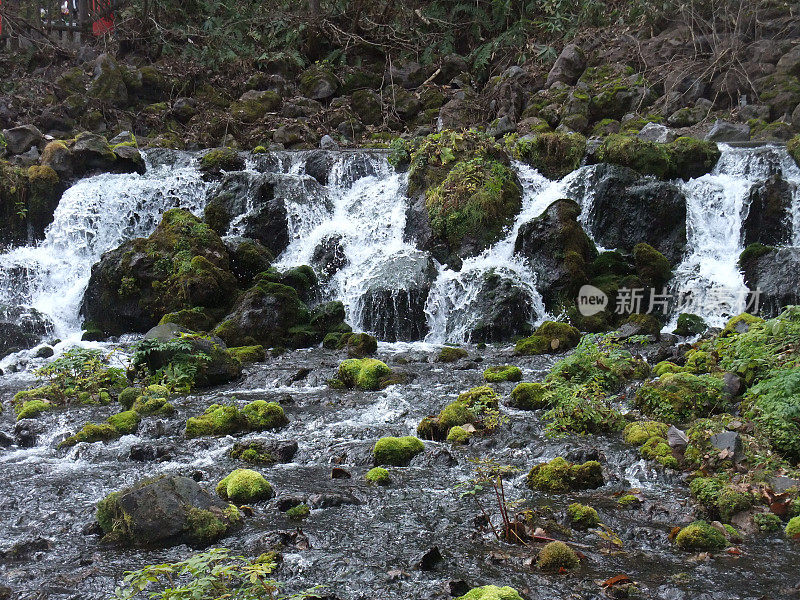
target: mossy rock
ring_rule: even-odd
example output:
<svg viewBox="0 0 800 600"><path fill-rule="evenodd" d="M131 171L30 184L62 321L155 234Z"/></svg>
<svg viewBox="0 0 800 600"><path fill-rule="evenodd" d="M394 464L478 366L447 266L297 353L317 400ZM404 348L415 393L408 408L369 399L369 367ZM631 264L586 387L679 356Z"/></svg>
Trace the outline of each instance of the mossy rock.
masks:
<svg viewBox="0 0 800 600"><path fill-rule="evenodd" d="M598 161L614 164L631 168L643 174L655 176L661 178L666 178L671 175L674 169L669 152L665 145L639 139L638 137L630 137L619 135L610 135L596 151L596 157Z"/></svg>
<svg viewBox="0 0 800 600"><path fill-rule="evenodd" d="M449 431L447 435L446 441L454 444L461 445L468 443L471 436L470 432L469 432L461 426L453 426Z"/></svg>
<svg viewBox="0 0 800 600"><path fill-rule="evenodd" d="M248 426L248 420L237 407L229 405L212 404L199 417L191 417L187 420L185 434L187 438L191 438L215 435L228 435L246 430Z"/></svg>
<svg viewBox="0 0 800 600"><path fill-rule="evenodd" d="M338 372L338 379L346 387L354 387L363 390L377 390L381 388L381 380L391 374L391 369L384 363L376 359L363 358L365 359L349 359L342 362L339 367Z"/></svg>
<svg viewBox="0 0 800 600"><path fill-rule="evenodd" d="M680 530L675 539L676 543L680 549L690 551L710 551L721 550L727 546L727 541L724 535L718 530L704 521L697 521Z"/></svg>
<svg viewBox="0 0 800 600"><path fill-rule="evenodd" d="M249 90L243 94L239 100L231 105L231 113L234 118L247 123L253 123L265 117L267 113L274 112L280 109L281 103L281 97L277 92L271 91L263 91Z"/></svg>
<svg viewBox="0 0 800 600"><path fill-rule="evenodd" d="M15 406L18 421L24 419L35 418L52 409L54 406L51 402L44 400L34 399L25 401Z"/></svg>
<svg viewBox="0 0 800 600"><path fill-rule="evenodd" d="M747 332L752 325L763 323L764 319L748 313L743 313L732 318L728 321L720 334L720 337L726 337Z"/></svg>
<svg viewBox="0 0 800 600"><path fill-rule="evenodd" d="M559 541L553 541L545 545L540 551L537 558L537 563L542 570L551 571L555 571L563 569L568 570L576 569L580 564L580 560L575 552L566 543Z"/></svg>
<svg viewBox="0 0 800 600"><path fill-rule="evenodd" d="M230 148L217 148L206 153L200 160L200 169L202 172L214 175L218 175L223 172L238 171L243 170L245 165L244 160L236 151Z"/></svg>
<svg viewBox="0 0 800 600"><path fill-rule="evenodd" d="M551 179L561 179L579 167L586 151L586 137L576 133L543 133L535 136L512 139L507 144L510 153L513 157L534 167L543 175Z"/></svg>
<svg viewBox="0 0 800 600"><path fill-rule="evenodd" d="M625 321L623 325L633 325L638 335L649 335L659 338L662 327L662 325L658 318L651 314L637 313L632 313Z"/></svg>
<svg viewBox="0 0 800 600"><path fill-rule="evenodd" d="M266 352L263 346L259 345L252 346L245 346L229 348L231 355L241 363L246 364L258 362L262 362L266 360Z"/></svg>
<svg viewBox="0 0 800 600"><path fill-rule="evenodd" d="M436 362L447 363L457 362L459 360L468 356L468 352L462 348L460 348L449 346L442 348L436 358Z"/></svg>
<svg viewBox="0 0 800 600"><path fill-rule="evenodd" d="M544 321L534 332L532 336L519 340L515 346L515 353L521 355L535 355L562 352L575 347L580 339L580 330L567 323L552 321Z"/></svg>
<svg viewBox="0 0 800 600"><path fill-rule="evenodd" d="M577 529L586 529L597 526L600 522L599 516L596 510L589 506L578 503L573 503L568 506L567 511L567 515L573 527Z"/></svg>
<svg viewBox="0 0 800 600"><path fill-rule="evenodd" d="M217 494L224 500L228 500L237 504L244 504L268 500L274 496L273 488L267 480L259 472L249 469L236 469L220 481L216 487Z"/></svg>
<svg viewBox="0 0 800 600"><path fill-rule="evenodd" d="M565 492L573 490L596 488L602 486L604 482L601 465L596 461L591 461L581 464L573 464L560 457L556 457L549 462L534 466L529 472L526 478L527 485L530 489L552 492Z"/></svg>
<svg viewBox="0 0 800 600"><path fill-rule="evenodd" d="M549 397L548 392L548 387L541 383L519 383L511 392L509 405L515 408L523 410L535 410L552 407L552 401Z"/></svg>
<svg viewBox="0 0 800 600"><path fill-rule="evenodd" d="M723 383L721 379L710 375L696 375L689 373L666 373L657 380L647 382L636 391L635 404L647 414L657 419L672 422L684 422L700 417L706 417L725 409L728 403L723 394Z"/></svg>
<svg viewBox="0 0 800 600"><path fill-rule="evenodd" d="M166 314L160 319L159 324L173 323L191 331L200 332L212 331L217 320L207 310L201 307L193 307Z"/></svg>
<svg viewBox="0 0 800 600"><path fill-rule="evenodd" d="M264 400L256 400L244 406L241 411L247 422L249 429L255 431L263 431L277 429L284 426L289 422L282 407L276 402L268 402Z"/></svg>
<svg viewBox="0 0 800 600"><path fill-rule="evenodd" d="M236 442L229 452L230 457L250 464L259 465L271 465L279 461L276 456L269 450L263 442L254 441L248 442Z"/></svg>
<svg viewBox="0 0 800 600"><path fill-rule="evenodd" d="M455 599L456 600L523 600L519 593L515 589L508 586L499 587L494 585L488 585L471 589L468 593Z"/></svg>
<svg viewBox="0 0 800 600"><path fill-rule="evenodd" d="M754 503L753 495L730 485L723 477L697 477L689 483L692 494L704 508L708 515L725 523L729 523L737 513L750 509Z"/></svg>
<svg viewBox="0 0 800 600"><path fill-rule="evenodd" d="M285 513L286 517L291 520L296 521L302 521L310 516L310 509L308 505L304 504L300 504L288 509Z"/></svg>
<svg viewBox="0 0 800 600"><path fill-rule="evenodd" d="M82 429L75 434L68 437L59 444L59 447L63 447L68 448L82 442L92 443L102 441L110 441L119 438L122 434L110 423L100 423L100 424L89 422L84 425Z"/></svg>
<svg viewBox="0 0 800 600"><path fill-rule="evenodd" d="M377 352L377 341L375 337L365 333L353 333L347 337L346 347L349 358L364 358Z"/></svg>
<svg viewBox="0 0 800 600"><path fill-rule="evenodd" d="M389 471L382 467L375 467L366 472L365 479L368 483L376 485L388 485L391 480Z"/></svg>
<svg viewBox="0 0 800 600"><path fill-rule="evenodd" d="M483 374L485 380L490 383L504 382L508 381L515 382L521 381L522 377L522 372L520 368L512 365L504 365L500 366L494 366L486 369Z"/></svg>
<svg viewBox="0 0 800 600"><path fill-rule="evenodd" d="M797 516L790 519L785 528L785 533L788 538L794 540L800 539L800 516Z"/></svg>
<svg viewBox="0 0 800 600"><path fill-rule="evenodd" d="M138 397L132 406L132 411L142 416L148 416L152 415L167 416L174 414L175 410L172 404L163 396L145 394Z"/></svg>
<svg viewBox="0 0 800 600"><path fill-rule="evenodd" d="M800 166L800 135L796 135L788 141L786 147L788 152L795 162Z"/></svg>
<svg viewBox="0 0 800 600"><path fill-rule="evenodd" d="M407 466L413 457L424 451L424 443L418 438L411 436L405 436L403 437L385 437L378 440L375 445L373 451L375 465Z"/></svg>
<svg viewBox="0 0 800 600"><path fill-rule="evenodd" d="M633 254L636 273L645 287L661 290L672 277L672 269L670 263L661 253L651 246L645 243L639 243L634 246L633 250Z"/></svg>
<svg viewBox="0 0 800 600"><path fill-rule="evenodd" d="M671 157L672 167L671 177L685 179L696 178L711 172L717 163L721 155L716 143L689 137L679 137L668 145Z"/></svg>
<svg viewBox="0 0 800 600"><path fill-rule="evenodd" d="M665 438L669 425L658 421L639 421L628 424L623 431L623 439L627 445L641 446L653 437Z"/></svg>
<svg viewBox="0 0 800 600"><path fill-rule="evenodd" d="M129 410L110 416L107 421L119 434L126 435L135 433L138 429L141 419L140 413L134 410Z"/></svg>
<svg viewBox="0 0 800 600"><path fill-rule="evenodd" d="M417 428L417 434L424 439L444 441L453 427L469 424L481 426L481 422L487 411L498 409L498 396L490 386L480 386L461 393L456 400L446 405L436 417L427 417L420 422Z"/></svg>

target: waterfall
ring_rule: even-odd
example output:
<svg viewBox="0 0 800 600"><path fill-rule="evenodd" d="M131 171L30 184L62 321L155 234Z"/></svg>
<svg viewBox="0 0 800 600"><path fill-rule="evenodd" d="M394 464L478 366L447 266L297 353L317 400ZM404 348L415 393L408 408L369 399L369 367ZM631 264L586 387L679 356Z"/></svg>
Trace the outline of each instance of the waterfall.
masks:
<svg viewBox="0 0 800 600"><path fill-rule="evenodd" d="M44 240L34 246L12 248L0 256L0 305L34 308L52 321L55 336L62 339L79 339L81 328L79 310L92 267L103 253L114 248L127 239L150 235L167 209L182 207L199 214L204 206L206 185L192 160L185 156L175 155L169 164L153 164L148 160L146 174L103 174L81 180L65 191L55 212L53 221L46 230Z"/></svg>
<svg viewBox="0 0 800 600"><path fill-rule="evenodd" d="M676 312L688 312L700 315L710 324L721 325L731 316L743 312L749 299L748 292L738 265L738 257L744 249L743 226L749 210L749 194L753 185L764 181L776 173L795 185L792 203L793 245L800 243L800 199L797 186L800 182L800 170L782 146L765 146L754 148L736 147L720 144L721 156L712 173L681 183L687 200L687 245L683 260L676 268L671 288L675 297L687 297L688 305Z"/></svg>

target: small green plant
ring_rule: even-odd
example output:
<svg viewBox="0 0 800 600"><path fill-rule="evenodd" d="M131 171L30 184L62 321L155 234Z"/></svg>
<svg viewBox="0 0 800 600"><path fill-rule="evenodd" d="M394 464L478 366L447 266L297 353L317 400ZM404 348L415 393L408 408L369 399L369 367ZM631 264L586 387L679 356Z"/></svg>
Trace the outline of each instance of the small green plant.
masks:
<svg viewBox="0 0 800 600"><path fill-rule="evenodd" d="M474 466L472 479L456 486L456 489L462 489L461 497L473 497L497 540L515 543L524 543L523 537L518 528L519 523L512 517L512 513L521 501L507 500L505 493L503 478L518 471L514 467L502 465L493 459L470 459ZM481 498L480 493L488 489L492 491L492 509L485 505ZM499 530L492 519L492 514L495 510L499 514L502 524Z"/></svg>
<svg viewBox="0 0 800 600"><path fill-rule="evenodd" d="M202 352L197 352L189 340L180 338L176 338L165 341L154 339L145 339L137 344L130 363L148 384L161 384L173 391L182 392L187 392L191 390L195 379L202 364L211 360L209 356ZM169 356L168 363L163 366L158 366L155 358Z"/></svg>
<svg viewBox="0 0 800 600"><path fill-rule="evenodd" d="M136 571L126 572L121 586L115 589L113 598L119 600L131 600L140 596L147 590L147 596L153 600L262 600L302 599L318 597L314 592L318 587L293 595L278 594L282 584L270 576L276 565L273 560L250 559L233 555L226 548L215 548L192 556L182 561L148 566ZM154 591L149 591L153 588L160 588Z"/></svg>

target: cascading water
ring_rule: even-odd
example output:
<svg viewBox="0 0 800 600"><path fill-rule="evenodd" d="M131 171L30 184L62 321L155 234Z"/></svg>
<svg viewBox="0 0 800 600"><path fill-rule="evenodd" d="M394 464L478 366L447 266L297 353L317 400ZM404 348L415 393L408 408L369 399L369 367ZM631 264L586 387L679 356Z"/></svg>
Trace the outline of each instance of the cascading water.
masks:
<svg viewBox="0 0 800 600"><path fill-rule="evenodd" d="M145 175L127 174L105 174L81 180L65 192L55 212L53 223L47 228L44 241L34 246L14 248L0 256L0 305L34 308L52 321L55 336L64 339L78 339L81 329L79 310L92 267L102 254L130 238L149 235L156 227L165 211L171 208L182 207L197 213L204 207L206 185L189 155L173 155L169 164L158 165L148 164Z"/></svg>
<svg viewBox="0 0 800 600"><path fill-rule="evenodd" d="M700 315L711 324L721 325L729 316L742 313L751 299L737 263L744 246L743 225L749 210L749 194L754 184L762 183L772 175L778 174L794 186L792 202L793 245L800 243L800 195L797 188L800 183L800 170L783 147L771 146L749 148L720 145L722 156L711 173L681 184L687 200L687 249L683 260L677 268L671 285L674 297L685 297L689 304L675 312L688 312Z"/></svg>

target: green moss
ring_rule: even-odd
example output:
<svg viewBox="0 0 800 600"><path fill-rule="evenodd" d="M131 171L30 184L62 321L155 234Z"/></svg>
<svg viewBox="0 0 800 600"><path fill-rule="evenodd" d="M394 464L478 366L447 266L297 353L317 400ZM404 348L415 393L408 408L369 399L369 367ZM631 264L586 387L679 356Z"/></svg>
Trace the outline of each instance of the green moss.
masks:
<svg viewBox="0 0 800 600"><path fill-rule="evenodd" d="M727 542L724 535L721 532L704 521L697 521L680 530L675 539L676 543L681 550L696 551L706 551L721 550L727 546Z"/></svg>
<svg viewBox="0 0 800 600"><path fill-rule="evenodd" d="M474 588L466 594L454 600L522 600L522 598L516 590L508 586L500 587L492 585L485 586Z"/></svg>
<svg viewBox="0 0 800 600"><path fill-rule="evenodd" d="M668 468L676 469L680 466L677 460L673 455L672 450L664 438L658 437L652 437L639 447L639 451L642 456L647 459L656 461Z"/></svg>
<svg viewBox="0 0 800 600"><path fill-rule="evenodd" d="M785 533L788 538L792 539L796 539L800 538L800 517L794 517L790 519L785 528Z"/></svg>
<svg viewBox="0 0 800 600"><path fill-rule="evenodd" d="M287 510L285 514L288 519L295 521L301 521L307 518L310 514L310 509L308 505L304 504L299 504Z"/></svg>
<svg viewBox="0 0 800 600"><path fill-rule="evenodd" d="M558 133L544 133L531 137L520 138L510 137L506 143L509 152L513 157L534 167L543 175L551 179L560 179L579 167L586 151L586 138L580 134Z"/></svg>
<svg viewBox="0 0 800 600"><path fill-rule="evenodd" d="M141 419L140 414L133 410L129 410L111 416L106 420L120 435L134 434L137 430Z"/></svg>
<svg viewBox="0 0 800 600"><path fill-rule="evenodd" d="M580 331L567 323L551 321L546 321L537 328L532 336L519 340L515 347L515 353L522 355L535 355L547 353L563 352L576 346L580 339Z"/></svg>
<svg viewBox="0 0 800 600"><path fill-rule="evenodd" d="M637 390L635 398L636 405L647 414L661 420L675 422L685 422L695 418L708 416L724 409L727 403L723 397L723 383L721 379L708 375L695 375L688 373L666 373L657 380L647 382Z"/></svg>
<svg viewBox="0 0 800 600"><path fill-rule="evenodd" d="M418 424L417 434L424 439L441 440L446 439L450 429L456 426L462 426L469 423L478 426L483 426L487 415L496 411L498 407L498 395L488 386L479 386L459 395L457 399L444 407L437 417L428 417Z"/></svg>
<svg viewBox="0 0 800 600"><path fill-rule="evenodd" d="M758 513L753 515L753 519L759 530L766 533L769 532L775 532L780 530L782 526L782 522L779 516L772 513ZM800 527L798 527L798 531L800 532ZM798 525L800 525L799 521Z"/></svg>
<svg viewBox="0 0 800 600"><path fill-rule="evenodd" d="M627 494L622 496L617 500L617 504L622 508L627 508L642 503L639 497L633 494Z"/></svg>
<svg viewBox="0 0 800 600"><path fill-rule="evenodd" d="M241 460L250 464L261 465L270 465L276 463L277 459L266 447L262 442L254 441L249 442L236 442L229 452L231 458Z"/></svg>
<svg viewBox="0 0 800 600"><path fill-rule="evenodd" d="M786 148L790 155L799 166L800 164L800 135L796 135L787 142Z"/></svg>
<svg viewBox="0 0 800 600"><path fill-rule="evenodd" d="M461 348L447 346L442 348L437 357L435 362L448 363L452 363L468 356L468 352Z"/></svg>
<svg viewBox="0 0 800 600"><path fill-rule="evenodd" d="M579 529L586 529L597 526L600 521L598 513L594 508L578 503L573 503L568 506L567 511L567 515L571 522L573 527Z"/></svg>
<svg viewBox="0 0 800 600"><path fill-rule="evenodd" d="M159 415L168 416L174 414L175 409L169 401L164 397L146 395L142 395L137 398L131 409L142 416Z"/></svg>
<svg viewBox="0 0 800 600"><path fill-rule="evenodd" d="M236 171L243 168L244 163L236 151L230 148L220 148L209 151L200 160L200 167L202 171L212 172L227 171Z"/></svg>
<svg viewBox="0 0 800 600"><path fill-rule="evenodd" d="M510 394L510 404L512 407L524 410L535 410L545 408L550 408L552 405L552 398L547 394L548 388L544 385L540 383L519 383Z"/></svg>
<svg viewBox="0 0 800 600"><path fill-rule="evenodd" d="M439 185L429 188L426 193L426 205L433 232L439 239L445 240L451 249L458 249L466 237L475 239L477 249L483 249L499 239L505 228L510 225L521 206L521 190L514 174L506 165L496 160L474 158L470 160L456 163Z"/></svg>
<svg viewBox="0 0 800 600"><path fill-rule="evenodd" d="M660 289L672 278L672 270L669 261L659 252L651 246L645 243L639 243L634 246L633 253L636 272L645 287L650 287Z"/></svg>
<svg viewBox="0 0 800 600"><path fill-rule="evenodd" d="M754 500L751 494L740 491L727 483L722 475L717 477L698 477L692 480L690 487L692 494L704 508L710 517L728 523L736 513L749 509L753 505Z"/></svg>
<svg viewBox="0 0 800 600"><path fill-rule="evenodd" d="M632 423L626 426L623 432L623 438L626 444L640 446L653 437L658 437L662 438L666 436L666 433L669 428L667 424L656 421L642 421Z"/></svg>
<svg viewBox="0 0 800 600"><path fill-rule="evenodd" d="M353 333L347 337L346 345L348 356L355 358L362 358L374 354L377 350L377 341L375 337L365 333Z"/></svg>
<svg viewBox="0 0 800 600"><path fill-rule="evenodd" d="M233 357L243 364L249 363L262 362L266 360L266 353L264 347L260 345L253 346L245 346L229 348L229 351Z"/></svg>
<svg viewBox="0 0 800 600"><path fill-rule="evenodd" d="M659 336L662 326L660 321L653 314L633 313L626 319L625 323L636 325L639 329L640 335L646 335Z"/></svg>
<svg viewBox="0 0 800 600"><path fill-rule="evenodd" d="M349 359L342 362L339 367L338 372L338 379L347 387L354 387L364 390L378 390L381 386L381 379L387 376L391 373L391 369L384 363L376 359L364 358L366 359Z"/></svg>
<svg viewBox="0 0 800 600"><path fill-rule="evenodd" d="M107 441L119 438L121 434L117 430L114 426L109 423L96 424L91 422L85 424L82 429L75 434L67 438L58 445L61 447L70 447L82 442L92 443L100 441Z"/></svg>
<svg viewBox="0 0 800 600"><path fill-rule="evenodd" d="M277 402L267 402L264 400L257 400L248 404L242 408L241 412L244 416L250 429L256 431L261 431L279 428L289 423L282 408Z"/></svg>
<svg viewBox="0 0 800 600"><path fill-rule="evenodd" d="M672 166L672 172L668 175L673 178L689 179L696 178L711 172L718 161L721 154L716 143L689 137L679 137L668 145Z"/></svg>
<svg viewBox="0 0 800 600"><path fill-rule="evenodd" d="M160 319L159 324L173 323L190 330L199 332L206 331L210 331L214 328L215 320L206 310L200 307L195 307L184 309L166 314Z"/></svg>
<svg viewBox="0 0 800 600"><path fill-rule="evenodd" d="M448 432L446 440L454 444L466 444L471 436L472 435L461 426L454 426Z"/></svg>
<svg viewBox="0 0 800 600"><path fill-rule="evenodd" d="M185 434L187 438L215 435L227 435L245 430L249 424L246 418L236 406L213 404L207 408L201 416L191 417L187 420Z"/></svg>
<svg viewBox="0 0 800 600"><path fill-rule="evenodd" d="M559 541L553 541L545 545L540 551L537 560L539 567L543 570L558 570L562 569L571 570L576 568L580 565L580 561L576 553L567 545L563 542Z"/></svg>
<svg viewBox="0 0 800 600"><path fill-rule="evenodd" d="M378 465L406 466L412 458L424 450L424 443L418 438L411 436L405 436L403 437L385 437L378 440L375 445L373 451L375 464Z"/></svg>
<svg viewBox="0 0 800 600"><path fill-rule="evenodd" d="M565 492L571 490L601 487L604 483L601 464L593 460L582 464L571 464L561 457L556 457L549 462L534 466L529 472L526 478L526 482L529 488L536 490L554 492Z"/></svg>
<svg viewBox="0 0 800 600"><path fill-rule="evenodd" d="M490 367L484 371L483 376L486 381L492 383L510 381L514 382L521 381L522 377L522 370L515 366L503 365Z"/></svg>
<svg viewBox="0 0 800 600"><path fill-rule="evenodd" d="M218 515L211 511L194 507L190 509L187 516L187 520L193 537L197 543L202 545L207 544L221 537L226 533L228 526Z"/></svg>
<svg viewBox="0 0 800 600"><path fill-rule="evenodd" d="M765 321L759 317L747 313L743 313L730 319L725 326L720 334L720 337L724 337L734 335L743 331L747 331L752 325L762 323Z"/></svg>
<svg viewBox="0 0 800 600"><path fill-rule="evenodd" d="M231 501L238 504L242 504L267 500L274 496L273 488L265 478L259 473L250 469L236 469L218 483L216 487L216 492L222 499Z"/></svg>
<svg viewBox="0 0 800 600"><path fill-rule="evenodd" d="M389 471L382 467L375 467L366 472L365 478L368 483L378 485L387 485L391 482Z"/></svg>
<svg viewBox="0 0 800 600"><path fill-rule="evenodd" d="M23 419L34 418L53 408L53 404L48 401L34 399L32 400L25 401L15 407L18 421Z"/></svg>
<svg viewBox="0 0 800 600"><path fill-rule="evenodd" d="M141 389L134 387L127 387L120 392L118 396L118 400L121 405L126 409L131 409L135 401L141 394Z"/></svg>
<svg viewBox="0 0 800 600"><path fill-rule="evenodd" d="M672 173L674 169L669 152L664 145L642 140L636 137L628 137L620 135L610 135L596 151L598 161L629 167L643 174L652 175L661 178L666 178Z"/></svg>
<svg viewBox="0 0 800 600"><path fill-rule="evenodd" d="M654 377L660 377L665 374L670 373L675 373L684 372L684 368L669 361L661 361L654 366L653 373Z"/></svg>

